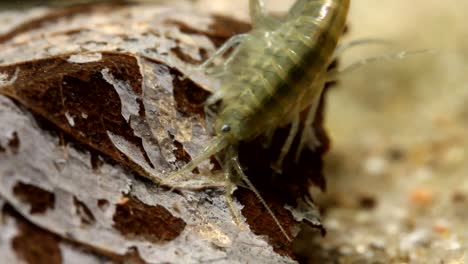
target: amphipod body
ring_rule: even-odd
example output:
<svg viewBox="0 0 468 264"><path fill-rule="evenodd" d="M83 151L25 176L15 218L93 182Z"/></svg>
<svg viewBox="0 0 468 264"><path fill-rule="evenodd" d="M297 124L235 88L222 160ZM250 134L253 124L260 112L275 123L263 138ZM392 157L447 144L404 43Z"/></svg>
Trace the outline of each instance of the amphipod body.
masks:
<svg viewBox="0 0 468 264"><path fill-rule="evenodd" d="M249 33L235 36L216 52L217 56L230 47L237 45L220 72L221 86L208 100L208 106L220 100L221 102L214 127L216 136L206 149L180 170L169 176L169 178L191 171L201 162L227 148L222 164L227 179L236 176L246 182L257 195L263 201L243 172L237 160L237 146L239 142L252 140L263 134L272 134L277 127L291 123L291 128L274 168L280 173L282 160L288 152L300 125L300 112L309 108L304 128L301 133L300 144L296 154L297 159L304 146L314 147L318 144L313 131L312 124L326 78L327 68L330 64L339 39L344 30L350 0L298 0L290 9L287 16L281 20L268 16L263 12L261 0L250 0L250 9L253 28ZM288 237L286 233L275 219L285 236ZM228 193L233 186L228 183Z"/></svg>

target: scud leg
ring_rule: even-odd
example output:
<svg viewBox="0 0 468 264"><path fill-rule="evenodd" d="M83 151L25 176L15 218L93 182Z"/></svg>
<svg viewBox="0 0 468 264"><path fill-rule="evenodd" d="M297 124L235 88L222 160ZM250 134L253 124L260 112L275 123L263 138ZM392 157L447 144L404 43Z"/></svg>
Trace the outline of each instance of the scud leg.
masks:
<svg viewBox="0 0 468 264"><path fill-rule="evenodd" d="M231 213L237 226L241 226L241 223L239 213L237 209L235 208L234 203L232 197L234 184L231 179L232 179L232 166L226 166L224 173L226 184L226 191L225 196L226 202Z"/></svg>
<svg viewBox="0 0 468 264"><path fill-rule="evenodd" d="M298 112L294 114L293 122L292 120L291 125L291 127L287 138L281 149L281 151L278 159L272 167L275 171L277 173L281 173L283 161L290 149L294 139L299 129L300 123L300 117L299 112Z"/></svg>
<svg viewBox="0 0 468 264"><path fill-rule="evenodd" d="M316 136L312 125L315 118L320 101L321 95L323 88L315 95L315 96L307 114L303 129L301 133L300 140L296 153L295 157L295 161L298 162L303 149L306 144L312 151L316 147L320 145L320 142Z"/></svg>
<svg viewBox="0 0 468 264"><path fill-rule="evenodd" d="M291 18L295 18L303 14L305 8L307 4L311 4L315 2L315 4L318 4L319 9L323 4L323 0L297 0L291 7L288 12L288 17Z"/></svg>
<svg viewBox="0 0 468 264"><path fill-rule="evenodd" d="M206 71L210 64L212 64L214 60L220 57L226 53L229 49L234 47L241 43L244 38L249 34L245 33L243 34L238 34L233 36L226 41L221 47L216 50L214 54L197 67L197 69L201 70L202 71ZM230 55L230 59L233 56L234 52Z"/></svg>
<svg viewBox="0 0 468 264"><path fill-rule="evenodd" d="M266 131L261 140L262 147L266 149L270 147L273 140L274 134L275 134L275 130L273 129Z"/></svg>
<svg viewBox="0 0 468 264"><path fill-rule="evenodd" d="M250 0L249 3L250 16L253 28L264 28L268 30L273 30L279 26L280 22L280 21L275 18L272 17L267 15L264 10L264 5L262 0Z"/></svg>
<svg viewBox="0 0 468 264"><path fill-rule="evenodd" d="M211 156L216 154L228 146L228 142L225 138L221 137L215 137L207 146L202 152L195 157L188 163L185 166L169 175L169 176L162 181L161 185L168 185L175 186L168 183L171 181L185 173L191 172L193 170L202 162L210 158Z"/></svg>
<svg viewBox="0 0 468 264"><path fill-rule="evenodd" d="M266 15L264 11L264 4L262 0L250 0L249 2L249 6L250 16L252 24L255 27L257 24L261 23L263 19Z"/></svg>

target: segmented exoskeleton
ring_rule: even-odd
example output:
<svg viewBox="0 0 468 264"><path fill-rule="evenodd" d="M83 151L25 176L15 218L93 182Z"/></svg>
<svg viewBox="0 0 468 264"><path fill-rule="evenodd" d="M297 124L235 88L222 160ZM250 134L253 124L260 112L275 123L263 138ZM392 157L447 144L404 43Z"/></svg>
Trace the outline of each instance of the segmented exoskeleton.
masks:
<svg viewBox="0 0 468 264"><path fill-rule="evenodd" d="M214 58L222 54L230 48L236 46L227 61L215 69L221 80L221 87L207 101L207 108L221 100L214 127L215 137L207 147L186 166L169 176L168 180L176 175L194 170L202 161L227 149L221 162L227 181L236 175L251 188L265 205L285 236L289 239L287 234L243 172L237 158L237 147L239 142L251 140L263 134L270 135L279 127L291 123L291 128L277 161L273 166L276 171L280 173L283 159L288 152L300 126L300 113L309 107L304 127L301 133L299 147L296 154L297 159L305 145L314 148L318 143L313 131L312 124L327 76L327 69L332 60L338 41L344 30L350 0L297 0L285 18L280 19L268 16L263 12L261 0L250 0L250 12L253 28L249 33L235 36L226 42L203 66L210 64ZM232 205L231 198L232 184L228 183L228 202Z"/></svg>

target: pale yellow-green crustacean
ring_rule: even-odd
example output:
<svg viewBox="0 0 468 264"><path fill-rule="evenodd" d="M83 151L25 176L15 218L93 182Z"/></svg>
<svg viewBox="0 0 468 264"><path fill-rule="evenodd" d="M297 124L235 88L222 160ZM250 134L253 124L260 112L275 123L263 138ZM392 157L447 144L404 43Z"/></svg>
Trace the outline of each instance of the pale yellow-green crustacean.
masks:
<svg viewBox="0 0 468 264"><path fill-rule="evenodd" d="M312 125L319 103L324 84L328 79L327 69L334 58L338 42L344 30L350 3L350 0L297 0L284 18L275 18L264 13L261 0L250 0L250 13L252 24L252 30L245 34L236 35L230 39L209 59L201 66L205 68L226 51L234 47L226 62L214 69L221 80L221 87L210 96L206 103L206 109L220 101L214 126L215 137L203 151L181 169L168 176L168 179L193 170L203 161L225 149L221 162L227 182L227 200L237 220L237 213L233 210L231 193L233 186L231 179L236 177L244 182L254 191L265 206L285 236L290 240L286 232L244 173L237 159L237 147L240 141L249 141L261 135L271 136L277 127L291 124L290 132L273 167L280 174L282 162L300 128L300 113L308 108L308 113L300 137L300 142L296 154L296 160L305 146L313 148L320 144L315 136Z"/></svg>

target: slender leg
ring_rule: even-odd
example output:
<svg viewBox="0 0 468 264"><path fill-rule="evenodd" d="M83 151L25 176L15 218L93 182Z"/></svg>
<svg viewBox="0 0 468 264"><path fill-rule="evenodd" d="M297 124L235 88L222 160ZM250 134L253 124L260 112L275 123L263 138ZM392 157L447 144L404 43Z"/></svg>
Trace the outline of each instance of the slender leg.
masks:
<svg viewBox="0 0 468 264"><path fill-rule="evenodd" d="M211 118L216 116L216 115L215 111L210 108L211 105L209 104L205 104L204 107L204 113Z"/></svg>
<svg viewBox="0 0 468 264"><path fill-rule="evenodd" d="M291 7L288 12L288 17L290 18L294 18L300 16L303 12L305 8L306 4L311 4L309 3L317 2L314 4L319 4L319 8L321 4L322 5L323 0L297 0Z"/></svg>
<svg viewBox="0 0 468 264"><path fill-rule="evenodd" d="M270 215L288 241L292 241L285 230L282 226L277 218L271 209L262 197L258 191L253 185L248 178L244 173L238 161L237 157L233 157L235 158L232 158L232 161L234 168L239 176L255 194L256 196L267 210Z"/></svg>
<svg viewBox="0 0 468 264"><path fill-rule="evenodd" d="M213 105L222 99L223 99L223 96L225 93L223 89L223 87L222 87L219 89L214 91L212 95L208 97L206 101L205 100L205 105L209 106L212 105Z"/></svg>
<svg viewBox="0 0 468 264"><path fill-rule="evenodd" d="M276 130L272 129L268 131L264 134L264 135L261 142L262 146L262 147L266 149L270 147L273 140L274 135Z"/></svg>
<svg viewBox="0 0 468 264"><path fill-rule="evenodd" d="M316 95L309 109L304 125L303 129L301 133L300 141L297 149L295 157L295 161L298 162L301 153L305 145L307 144L311 150L320 145L320 142L316 136L312 125L315 118L318 107L320 103L321 94L322 90L316 94Z"/></svg>
<svg viewBox="0 0 468 264"><path fill-rule="evenodd" d="M249 3L250 17L252 21L252 23L254 27L259 23L261 23L261 20L266 16L264 10L264 4L262 0L250 0Z"/></svg>
<svg viewBox="0 0 468 264"><path fill-rule="evenodd" d="M233 216L235 223L237 226L241 226L240 216L239 215L238 210L235 208L234 203L232 198L233 190L234 183L231 180L232 171L232 167L228 165L225 169L224 172L226 183L226 192L225 194L226 202L230 211L230 212Z"/></svg>
<svg viewBox="0 0 468 264"><path fill-rule="evenodd" d="M299 129L300 121L299 111L294 116L288 136L284 144L283 145L278 159L272 167L277 173L281 173L283 160L289 151L293 142L294 139Z"/></svg>
<svg viewBox="0 0 468 264"><path fill-rule="evenodd" d="M228 39L221 47L216 50L214 54L202 63L201 65L197 66L197 68L203 71L205 71L212 62L217 58L218 58L223 55L231 48L239 44L247 35L248 34L237 34Z"/></svg>
<svg viewBox="0 0 468 264"><path fill-rule="evenodd" d="M171 185L167 183L173 180L183 174L189 172L193 170L202 162L223 149L229 144L227 140L223 137L215 137L202 152L195 157L188 163L185 166L166 177L162 183L164 185Z"/></svg>
<svg viewBox="0 0 468 264"><path fill-rule="evenodd" d="M310 1L308 0L297 0L291 7L289 10L288 15L290 17L297 17L301 14L304 9L305 4Z"/></svg>
<svg viewBox="0 0 468 264"><path fill-rule="evenodd" d="M272 17L267 15L264 10L264 5L262 0L250 0L249 2L250 16L253 28L265 28L271 30L275 29L280 23L280 21Z"/></svg>

